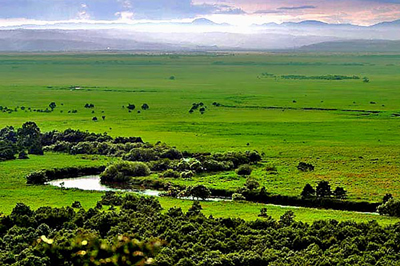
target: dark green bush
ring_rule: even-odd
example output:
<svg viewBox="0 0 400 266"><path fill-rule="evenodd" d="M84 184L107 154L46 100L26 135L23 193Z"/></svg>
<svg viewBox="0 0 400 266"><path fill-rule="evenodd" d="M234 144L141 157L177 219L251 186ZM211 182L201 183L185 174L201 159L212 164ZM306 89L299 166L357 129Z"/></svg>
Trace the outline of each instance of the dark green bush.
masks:
<svg viewBox="0 0 400 266"><path fill-rule="evenodd" d="M131 177L146 176L150 175L150 170L148 166L144 163L140 162L120 162L112 165L106 168L104 172L102 172L100 176L102 182L125 182L130 181Z"/></svg>

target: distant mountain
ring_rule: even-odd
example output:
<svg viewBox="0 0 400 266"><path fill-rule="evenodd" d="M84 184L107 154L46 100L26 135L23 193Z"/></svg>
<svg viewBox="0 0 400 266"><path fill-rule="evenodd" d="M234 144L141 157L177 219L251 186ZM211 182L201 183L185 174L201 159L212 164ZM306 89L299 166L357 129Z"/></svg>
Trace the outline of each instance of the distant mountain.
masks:
<svg viewBox="0 0 400 266"><path fill-rule="evenodd" d="M204 18L199 18L194 20L190 23L193 25L204 26L213 26L220 25L208 19Z"/></svg>
<svg viewBox="0 0 400 266"><path fill-rule="evenodd" d="M400 41L378 40L353 40L349 41L341 41L325 42L304 46L298 49L300 51L323 52L400 52Z"/></svg>
<svg viewBox="0 0 400 266"><path fill-rule="evenodd" d="M274 23L267 23L259 25L255 25L253 26L264 27L268 27L287 28L291 28L289 27L296 28L308 28L310 27L315 28L338 27L360 27L360 26L349 24L331 24L316 20L304 20L306 21L294 22L284 22L280 24Z"/></svg>
<svg viewBox="0 0 400 266"><path fill-rule="evenodd" d="M396 20L394 21L388 22L384 22L376 24L370 27L373 28L400 28L400 20Z"/></svg>
<svg viewBox="0 0 400 266"><path fill-rule="evenodd" d="M22 51L29 52L52 51L89 51L112 50L159 51L186 50L195 49L196 47L174 44L145 41L138 41L134 39L125 37L121 35L110 36L107 31L103 30L24 30L0 30L0 51L5 52L18 52Z"/></svg>

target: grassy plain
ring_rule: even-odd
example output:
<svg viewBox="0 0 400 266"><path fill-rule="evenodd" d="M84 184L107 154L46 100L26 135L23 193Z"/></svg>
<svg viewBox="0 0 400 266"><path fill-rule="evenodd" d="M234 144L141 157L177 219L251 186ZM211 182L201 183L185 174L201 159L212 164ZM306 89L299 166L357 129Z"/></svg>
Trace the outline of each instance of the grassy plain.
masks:
<svg viewBox="0 0 400 266"><path fill-rule="evenodd" d="M278 169L278 175L268 175L261 167L252 173L270 192L288 195L298 195L306 183L316 184L320 180L329 180L333 186L342 185L349 193L349 197L354 200L379 201L385 193L391 193L396 197L400 197L400 184L398 155L400 151L400 118L392 115L400 112L400 95L397 84L400 84L400 55L340 54L290 54L164 55L90 54L56 55L9 54L0 56L0 105L12 108L24 106L34 109L44 109L54 100L58 106L53 113L24 112L0 113L0 127L11 125L18 127L27 121L35 121L43 131L71 128L107 133L113 136L139 136L150 142L162 141L184 150L210 152L254 149L264 153L265 164L274 164ZM47 155L39 159L18 162L10 171L6 166L15 162L0 163L1 180L10 181L21 178L22 174L18 169L31 170L40 165L46 166L54 160L61 165L72 163L100 163L95 161L66 159L63 155ZM7 189L2 188L1 204L7 213L21 196L29 199L41 193L46 195L48 188L31 188L7 185ZM358 80L329 81L325 80L291 80L260 77L265 72L277 75L303 75L310 76L334 74L352 76L369 77L369 84ZM203 183L215 187L236 188L244 183L244 179L238 178L231 172L215 176L195 177L192 182ZM87 202L96 201L99 194L74 191L71 198ZM133 102L137 107L144 103L149 104L151 110L131 113L121 107ZM296 166L299 161L310 162L316 166L316 171L308 173L297 172ZM204 115L188 112L193 102L204 102L208 108ZM50 192L44 203L56 206L63 205L65 197L53 197ZM302 109L307 107L341 109L336 111L306 111ZM340 111L344 109L382 111L377 114ZM265 109L270 106L297 108L293 110ZM83 107L87 103L94 103L95 113ZM106 116L105 121L92 122L92 116L102 117ZM212 102L218 102L229 107L213 107ZM70 90L70 86L80 86L81 90ZM67 113L71 110L78 110L77 114Z"/></svg>

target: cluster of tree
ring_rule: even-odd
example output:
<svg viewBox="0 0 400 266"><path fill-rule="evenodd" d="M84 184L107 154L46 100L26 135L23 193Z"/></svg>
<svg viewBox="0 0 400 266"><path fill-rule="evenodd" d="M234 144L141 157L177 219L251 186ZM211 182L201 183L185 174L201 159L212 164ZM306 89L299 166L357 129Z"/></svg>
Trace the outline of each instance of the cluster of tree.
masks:
<svg viewBox="0 0 400 266"><path fill-rule="evenodd" d="M306 184L301 193L301 197L304 198L311 198L315 197L322 198L329 198L333 196L338 199L345 199L347 196L347 191L342 187L338 187L333 191L332 192L331 187L328 181L320 181L317 185L316 189L314 189L310 184Z"/></svg>
<svg viewBox="0 0 400 266"><path fill-rule="evenodd" d="M328 75L314 76L296 75L282 75L281 78L284 79L306 80L348 80L352 79L354 80L358 80L361 78L358 76L353 76L335 75Z"/></svg>
<svg viewBox="0 0 400 266"><path fill-rule="evenodd" d="M203 102L199 102L201 103L193 103L191 109L190 108L189 113L193 113L198 110L201 114L204 114L206 110L207 107L205 106Z"/></svg>
<svg viewBox="0 0 400 266"><path fill-rule="evenodd" d="M42 134L41 139L43 146L50 146L56 144L59 142L77 143L84 142L98 142L102 143L105 142L109 142L115 144L138 143L143 143L143 140L139 137L118 137L114 139L106 133L102 134L90 133L86 131L76 130L72 129L68 129L60 132L55 130L48 132Z"/></svg>
<svg viewBox="0 0 400 266"><path fill-rule="evenodd" d="M0 112L7 113L19 112L17 111L19 110L27 112L31 112L48 113L52 112L57 106L55 102L51 102L49 105L49 107L45 109L33 109L30 107L21 106L21 107L18 106L13 109L6 107L0 106Z"/></svg>
<svg viewBox="0 0 400 266"><path fill-rule="evenodd" d="M179 208L172 208L162 213L159 202L152 198L129 195L122 197L113 193L107 193L95 207L87 210L69 207L59 208L42 207L35 211L23 204L18 204L10 215L0 217L0 264L25 266L30 265L137 265L151 264L163 266L176 265L202 266L209 265L249 266L270 265L397 265L400 260L400 243L398 239L399 224L382 227L376 222L363 223L341 222L333 220L318 221L311 224L296 221L293 212L287 212L278 220L271 219L266 210L260 210L260 219L248 222L241 219L204 217L202 206L197 202L185 213ZM120 211L104 211L104 206L120 206Z"/></svg>
<svg viewBox="0 0 400 266"><path fill-rule="evenodd" d="M91 104L87 103L86 103L84 107L85 108L89 109L93 109L95 107L94 104L90 103Z"/></svg>
<svg viewBox="0 0 400 266"><path fill-rule="evenodd" d="M131 112L134 111L136 108L137 107L133 104L131 104L129 103L126 107L130 113ZM147 103L143 103L145 104L142 104L141 109L145 111L146 110L150 109L149 105ZM125 108L125 106L122 107ZM137 112L140 113L140 111Z"/></svg>
<svg viewBox="0 0 400 266"><path fill-rule="evenodd" d="M43 155L43 149L41 141L41 135L39 127L33 122L27 122L22 125L22 127L15 130L13 126L8 126L0 130L0 160L10 160L15 159L17 154L20 159L27 159L27 152L30 154Z"/></svg>
<svg viewBox="0 0 400 266"><path fill-rule="evenodd" d="M180 187L176 186L169 186L168 190L164 193L161 194L161 196L165 196L177 198L190 198L198 200L201 199L201 200L205 200L212 196L212 192L206 186L202 185L197 185L195 186L189 186L185 188Z"/></svg>

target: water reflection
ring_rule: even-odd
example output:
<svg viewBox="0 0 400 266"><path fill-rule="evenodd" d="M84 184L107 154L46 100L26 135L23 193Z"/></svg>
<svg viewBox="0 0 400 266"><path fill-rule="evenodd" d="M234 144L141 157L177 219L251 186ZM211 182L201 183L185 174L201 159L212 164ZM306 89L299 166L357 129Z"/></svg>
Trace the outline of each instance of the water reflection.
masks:
<svg viewBox="0 0 400 266"><path fill-rule="evenodd" d="M162 193L161 191L145 189L143 190L132 188L125 188L105 185L101 184L99 176L84 176L84 177L64 179L60 179L51 181L46 184L54 186L66 188L74 188L83 190L98 191L106 191L127 192L134 192L140 194L151 196L158 196Z"/></svg>

